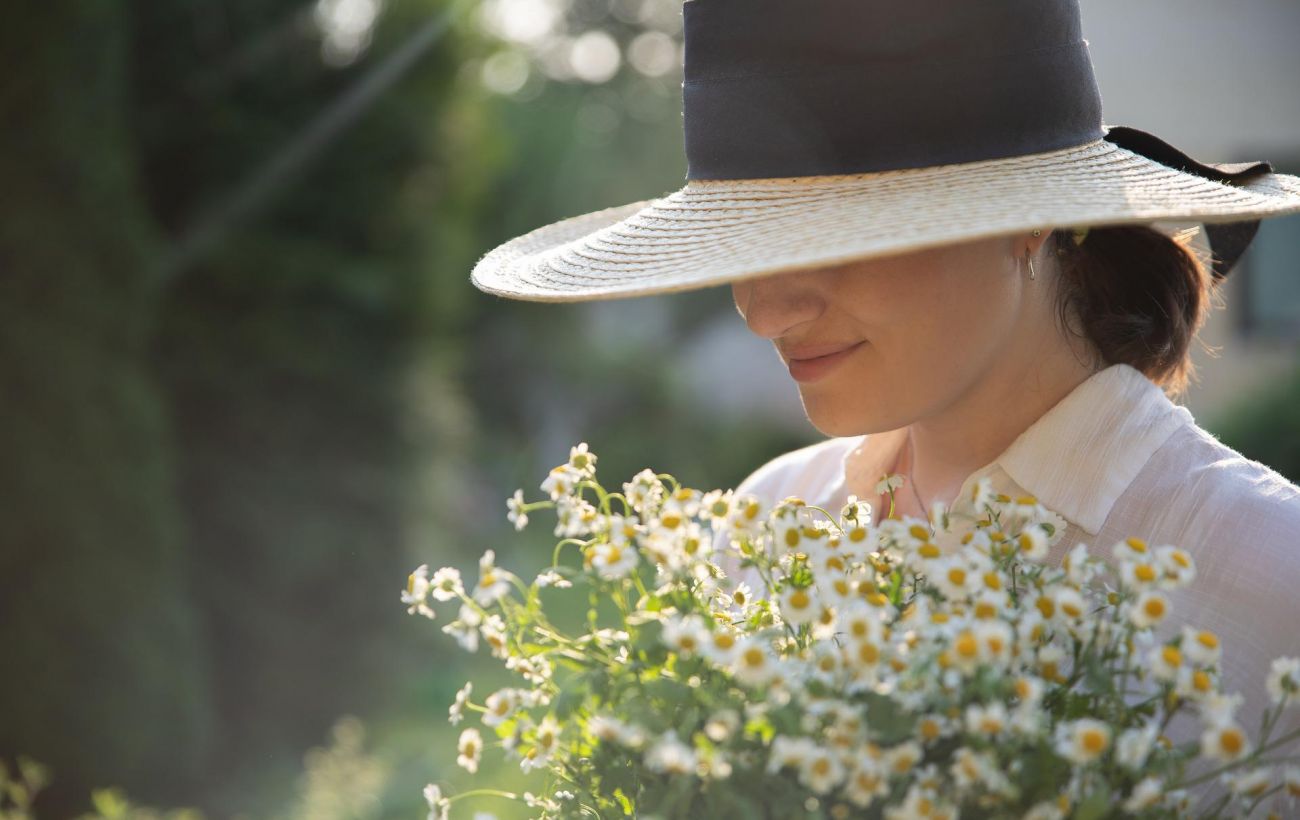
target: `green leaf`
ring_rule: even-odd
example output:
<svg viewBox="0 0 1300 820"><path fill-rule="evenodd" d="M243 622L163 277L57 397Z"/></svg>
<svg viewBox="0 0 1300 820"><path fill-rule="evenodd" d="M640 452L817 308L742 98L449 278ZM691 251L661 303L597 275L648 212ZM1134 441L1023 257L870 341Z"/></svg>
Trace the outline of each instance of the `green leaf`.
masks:
<svg viewBox="0 0 1300 820"><path fill-rule="evenodd" d="M1110 789L1103 783L1099 788L1081 801L1073 815L1074 820L1098 820L1108 815L1112 801Z"/></svg>

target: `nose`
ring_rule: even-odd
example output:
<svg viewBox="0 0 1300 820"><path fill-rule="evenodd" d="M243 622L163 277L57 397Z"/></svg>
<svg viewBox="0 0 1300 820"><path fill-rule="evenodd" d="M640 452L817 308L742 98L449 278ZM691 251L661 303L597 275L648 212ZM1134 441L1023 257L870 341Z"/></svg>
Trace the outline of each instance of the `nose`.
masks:
<svg viewBox="0 0 1300 820"><path fill-rule="evenodd" d="M733 283L733 297L739 312L752 332L763 338L775 339L785 335L800 325L816 319L825 311L825 300L809 278L800 273L786 273L766 276Z"/></svg>

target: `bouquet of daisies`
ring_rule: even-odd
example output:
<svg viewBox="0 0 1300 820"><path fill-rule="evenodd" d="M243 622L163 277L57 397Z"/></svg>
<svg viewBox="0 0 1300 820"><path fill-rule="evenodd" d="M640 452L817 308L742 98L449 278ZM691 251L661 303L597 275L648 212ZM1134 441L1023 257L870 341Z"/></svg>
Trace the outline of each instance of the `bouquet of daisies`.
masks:
<svg viewBox="0 0 1300 820"><path fill-rule="evenodd" d="M553 565L529 583L498 565L491 550L480 561L477 583L467 590L457 569L418 567L401 597L411 612L432 618L437 601L459 607L445 630L470 652L482 646L518 676L518 684L479 695L468 682L449 710L453 725L472 714L480 724L461 731L459 764L474 773L487 750L538 774L537 791L520 794L487 787L449 796L433 783L424 790L432 818L446 818L452 803L470 795L492 794L525 801L543 817L1051 818L1245 816L1261 806L1287 817L1300 811L1300 767L1277 765L1297 734L1269 737L1283 710L1300 706L1300 658L1274 660L1267 686L1272 703L1253 738L1233 716L1241 698L1218 689L1221 647L1215 634L1187 627L1167 642L1153 636L1170 615L1170 591L1194 581L1195 566L1188 552L1131 538L1114 545L1108 560L1077 544L1059 569L1043 563L1064 522L1031 497L1011 499L978 482L965 516L936 505L928 520L893 515L901 476L884 476L879 490L891 503L882 521L855 498L834 513L791 498L770 508L756 497L682 487L672 476L645 470L613 493L596 481L596 456L582 443L540 485L550 499L527 501L520 490L507 502L509 519L521 530L538 509L556 510ZM1196 740L1175 745L1165 731L1180 712L1197 721ZM1197 806L1198 786L1213 781L1222 787L1210 804Z"/></svg>

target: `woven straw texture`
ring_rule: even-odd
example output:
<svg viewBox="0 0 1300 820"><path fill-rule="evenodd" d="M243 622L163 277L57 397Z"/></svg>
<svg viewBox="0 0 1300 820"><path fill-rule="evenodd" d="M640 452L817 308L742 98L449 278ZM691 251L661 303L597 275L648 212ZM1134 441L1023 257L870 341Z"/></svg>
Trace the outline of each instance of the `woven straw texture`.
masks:
<svg viewBox="0 0 1300 820"><path fill-rule="evenodd" d="M823 266L1038 228L1175 221L1215 223L1300 213L1300 177L1267 173L1242 186L1226 185L1173 169L1103 140L1078 147L980 162L864 174L770 179L693 181L667 196L562 220L514 239L484 255L470 277L479 289L509 298L536 301L582 301L684 291L772 273Z"/></svg>

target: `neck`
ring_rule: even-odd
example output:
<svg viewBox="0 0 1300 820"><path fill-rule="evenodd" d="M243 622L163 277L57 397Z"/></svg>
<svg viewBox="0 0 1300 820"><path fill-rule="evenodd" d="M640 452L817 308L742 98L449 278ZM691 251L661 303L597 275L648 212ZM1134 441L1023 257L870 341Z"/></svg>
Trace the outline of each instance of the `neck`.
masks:
<svg viewBox="0 0 1300 820"><path fill-rule="evenodd" d="M937 499L950 504L968 477L997 458L1030 426L1096 371L1082 363L1070 350L1066 349L1047 356L1028 357L1022 361L1012 361L990 373L941 413L914 421L910 426L910 446L904 445L909 452L901 454L911 472L912 480L927 506Z"/></svg>

